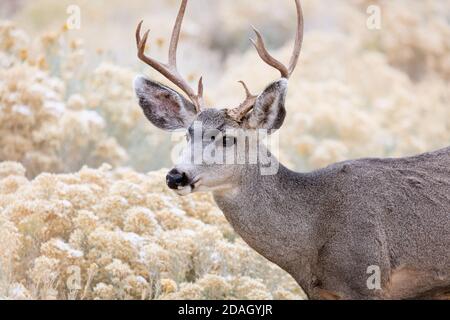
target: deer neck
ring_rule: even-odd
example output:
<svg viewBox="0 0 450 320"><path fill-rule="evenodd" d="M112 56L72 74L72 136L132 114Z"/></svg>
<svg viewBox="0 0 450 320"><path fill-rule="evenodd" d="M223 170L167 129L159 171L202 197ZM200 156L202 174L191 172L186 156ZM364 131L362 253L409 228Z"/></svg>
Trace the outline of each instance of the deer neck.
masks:
<svg viewBox="0 0 450 320"><path fill-rule="evenodd" d="M253 166L249 165L243 169L239 182L234 188L214 193L214 198L228 220L235 230L252 248L271 261L277 264L292 274L298 274L297 269L301 266L303 275L307 278L310 260L314 260L313 227L317 218L311 204L316 195L311 188L310 178L308 174L295 173L280 164L278 172L273 175L262 176L257 165ZM307 281L304 279L295 279L300 282Z"/></svg>

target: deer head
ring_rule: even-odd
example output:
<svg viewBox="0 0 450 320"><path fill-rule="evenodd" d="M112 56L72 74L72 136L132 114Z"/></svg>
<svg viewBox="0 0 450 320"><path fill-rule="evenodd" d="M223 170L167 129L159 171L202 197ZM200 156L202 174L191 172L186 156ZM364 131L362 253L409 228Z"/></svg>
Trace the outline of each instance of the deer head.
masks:
<svg viewBox="0 0 450 320"><path fill-rule="evenodd" d="M226 109L206 108L203 96L203 83L201 77L196 92L179 73L177 67L177 49L181 27L188 0L182 0L170 42L168 63L162 63L146 55L145 51L149 30L141 37L142 20L135 31L139 58L164 76L185 93L187 97L170 88L142 77L136 78L134 86L141 106L147 118L157 127L167 131L186 130L188 144L179 163L167 176L167 185L182 195L197 191L216 191L232 187L239 179L245 161L261 148L259 141L256 150L244 141L242 150L236 147L241 142L248 139L250 134L262 129L271 131L279 129L282 125L286 116L285 103L288 80L296 67L301 49L303 37L303 18L300 0L295 0L298 20L295 45L288 68L273 57L267 50L260 32L254 28L257 40L251 40L262 60L280 72L281 78L268 85L264 91L257 95L251 94L245 83L241 81L246 93L246 98L238 107ZM219 155L225 159L220 163L208 161L203 158L206 150L210 154ZM203 155L200 160L195 160L197 154ZM227 156L235 161L226 160Z"/></svg>

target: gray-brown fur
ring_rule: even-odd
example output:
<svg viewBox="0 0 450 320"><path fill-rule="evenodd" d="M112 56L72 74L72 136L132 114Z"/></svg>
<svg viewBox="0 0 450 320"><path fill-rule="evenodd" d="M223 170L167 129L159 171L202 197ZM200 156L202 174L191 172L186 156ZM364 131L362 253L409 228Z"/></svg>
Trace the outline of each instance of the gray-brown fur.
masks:
<svg viewBox="0 0 450 320"><path fill-rule="evenodd" d="M302 174L293 172L283 167L276 176L260 176L257 167L248 167L242 174L238 192L229 193L214 193L217 203L234 228L252 248L290 273L302 287L311 299L336 298L342 299L439 297L450 290L450 147L439 151L410 158L396 159L367 159L343 162L318 171ZM380 266L382 279L382 290L368 290L366 283L368 277L367 268L372 265ZM392 285L392 277L404 273L404 278Z"/></svg>

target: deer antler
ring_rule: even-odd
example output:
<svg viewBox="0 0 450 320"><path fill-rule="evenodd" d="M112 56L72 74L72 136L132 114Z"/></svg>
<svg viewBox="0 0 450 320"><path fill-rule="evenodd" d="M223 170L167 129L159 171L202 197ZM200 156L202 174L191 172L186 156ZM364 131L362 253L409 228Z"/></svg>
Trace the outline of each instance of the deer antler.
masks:
<svg viewBox="0 0 450 320"><path fill-rule="evenodd" d="M136 32L136 40L138 51L138 58L156 70L186 93L190 100L192 101L196 108L197 112L199 112L204 108L203 93L203 83L201 77L198 84L198 91L196 94L188 83L180 74L177 68L177 50L181 27L185 12L188 0L182 0L179 12L173 30L170 43L169 52L168 63L163 63L145 55L145 50L147 41L150 30L146 31L142 39L141 36L141 29L143 21L139 22Z"/></svg>
<svg viewBox="0 0 450 320"><path fill-rule="evenodd" d="M296 38L292 56L290 60L289 67L287 67L282 63L276 59L267 51L262 35L254 26L253 29L256 35L256 40L250 39L262 60L280 72L282 78L289 79L296 67L302 47L304 26L303 15L300 0L295 0L297 15L297 25ZM241 122L243 118L253 107L256 100L256 96L251 95L245 84L243 84L247 94L246 100L238 107L228 111L228 115L238 122Z"/></svg>
<svg viewBox="0 0 450 320"><path fill-rule="evenodd" d="M246 99L241 103L239 107L232 109L228 110L228 115L234 119L239 119L239 121L243 119L243 118L253 107L256 101L257 96L252 94L251 93L248 88L244 81L239 81L243 86L246 93Z"/></svg>

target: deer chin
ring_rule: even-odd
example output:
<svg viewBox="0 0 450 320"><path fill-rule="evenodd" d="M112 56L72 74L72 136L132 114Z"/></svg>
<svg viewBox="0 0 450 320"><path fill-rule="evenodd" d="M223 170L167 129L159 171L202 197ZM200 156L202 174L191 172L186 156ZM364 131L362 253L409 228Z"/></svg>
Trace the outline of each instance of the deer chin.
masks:
<svg viewBox="0 0 450 320"><path fill-rule="evenodd" d="M180 196L186 196L192 193L193 193L193 187L190 185L189 185L185 187L179 187L179 189L175 190L174 191Z"/></svg>
<svg viewBox="0 0 450 320"><path fill-rule="evenodd" d="M201 179L195 179L192 183L186 186L182 187L180 187L176 190L173 190L180 196L186 196L197 191L199 191Z"/></svg>

